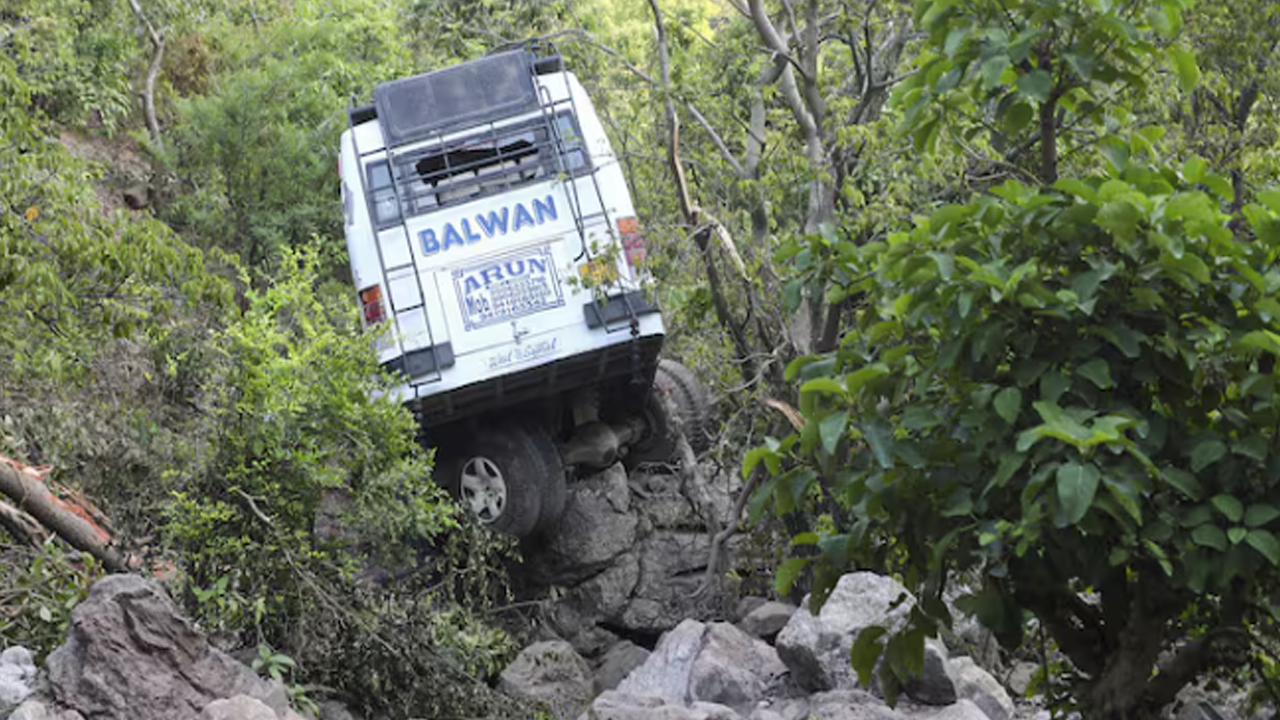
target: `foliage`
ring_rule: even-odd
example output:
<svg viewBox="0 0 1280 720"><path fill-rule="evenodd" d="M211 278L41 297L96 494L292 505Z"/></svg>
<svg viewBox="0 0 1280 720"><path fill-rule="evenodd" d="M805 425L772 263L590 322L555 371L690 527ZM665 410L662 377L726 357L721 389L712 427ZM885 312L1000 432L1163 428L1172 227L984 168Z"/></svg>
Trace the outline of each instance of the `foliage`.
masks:
<svg viewBox="0 0 1280 720"><path fill-rule="evenodd" d="M102 574L94 558L63 550L59 545L50 543L36 549L16 546L7 547L0 538L0 560L9 570L0 579L0 640L6 646L21 644L33 652L38 662L42 662L45 655L64 642L71 623L71 610L86 597L89 584Z"/></svg>
<svg viewBox="0 0 1280 720"><path fill-rule="evenodd" d="M0 15L0 54L14 61L30 92L35 106L55 119L63 121L86 121L91 113L108 129L114 128L131 109L130 70L137 52L136 41L130 29L132 18L124 4L89 0L18 0L8 3Z"/></svg>
<svg viewBox="0 0 1280 720"><path fill-rule="evenodd" d="M851 658L865 682L881 656L879 683L891 696L922 659L922 642L951 623L941 592L957 573L975 574L980 581L963 603L1009 647L1020 642L1025 612L1035 616L1071 662L1072 705L1091 717L1152 716L1196 677L1266 651L1258 633L1270 632L1280 550L1273 523L1280 515L1274 447L1280 404L1273 392L1280 285L1280 192L1265 190L1246 203L1237 165L1220 176L1201 158L1167 161L1165 131L1135 121L1148 92L1192 92L1201 72L1181 32L1184 4L1176 0L1126 3L959 2L928 0L918 3L916 20L928 36L916 74L901 86L894 102L901 127L927 156L948 148L1011 178L983 193L919 212L908 229L859 246L826 231L821 267L861 309L836 351L792 362L787 377L798 379L802 430L749 452L743 470L763 466L771 478L752 499L753 513L827 512L830 524L792 539L816 552L784 561L777 574L782 590L810 569L818 605L850 564L898 573L922 599L902 634L863 633Z"/></svg>
<svg viewBox="0 0 1280 720"><path fill-rule="evenodd" d="M264 291L247 291L248 309L213 340L218 350L208 369L212 415L203 433L209 460L175 483L179 489L168 509L167 536L184 555L193 586L203 587L230 576L228 590L265 603L252 618L235 618L234 630L255 626L274 644L284 647L281 629L262 626L279 618L299 616L302 601L299 573L333 574L328 562L341 560L311 541L312 526L325 492L349 490L362 517L378 517L362 539L386 549L408 538L428 538L457 525L450 507L429 480L428 464L418 455L413 417L389 396L373 397L391 386L382 378L368 338L362 334L349 307L339 312L313 293L319 253L314 248L295 253L286 250L279 278Z"/></svg>

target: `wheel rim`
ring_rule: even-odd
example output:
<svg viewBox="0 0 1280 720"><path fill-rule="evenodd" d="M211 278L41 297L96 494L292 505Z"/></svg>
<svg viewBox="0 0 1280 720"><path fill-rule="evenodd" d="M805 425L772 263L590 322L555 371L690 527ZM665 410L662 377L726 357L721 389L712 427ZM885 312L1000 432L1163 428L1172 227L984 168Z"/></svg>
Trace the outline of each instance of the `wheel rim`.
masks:
<svg viewBox="0 0 1280 720"><path fill-rule="evenodd" d="M507 502L507 485L501 471L496 463L484 456L476 456L467 461L463 467L460 480L462 501L483 524L490 524L499 519L505 510Z"/></svg>

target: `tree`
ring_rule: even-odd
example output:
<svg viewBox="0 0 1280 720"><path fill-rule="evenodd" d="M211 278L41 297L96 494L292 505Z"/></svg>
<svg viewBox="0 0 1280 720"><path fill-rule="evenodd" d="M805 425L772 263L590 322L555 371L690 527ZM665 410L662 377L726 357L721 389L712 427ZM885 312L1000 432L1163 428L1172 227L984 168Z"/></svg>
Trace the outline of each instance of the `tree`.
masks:
<svg viewBox="0 0 1280 720"><path fill-rule="evenodd" d="M857 638L853 661L865 683L881 657L880 686L891 693L922 662L922 641L951 622L941 591L959 575L973 579L975 591L961 603L1009 645L1021 641L1024 611L1034 615L1070 661L1071 704L1093 718L1153 717L1192 679L1264 652L1257 631L1270 625L1270 605L1280 587L1280 473L1275 448L1280 411L1273 357L1280 352L1280 192L1266 191L1240 209L1244 222L1232 223L1233 185L1197 157L1175 164L1160 157L1161 129L1131 123L1116 97L1137 99L1171 77L1190 92L1199 71L1180 39L1181 2L1124 3L920 2L915 19L929 38L915 74L895 97L903 128L926 154L945 144L1014 176L984 192L922 213L909 229L833 256L859 305L857 321L834 351L793 362L787 376L798 380L803 428L747 454L744 473L764 464L772 478L753 497L754 512L807 510L823 519L793 542L817 547L817 554L789 559L777 573L782 589L812 565L816 605L850 564L898 573L922 598L907 629L891 638L872 630Z"/></svg>

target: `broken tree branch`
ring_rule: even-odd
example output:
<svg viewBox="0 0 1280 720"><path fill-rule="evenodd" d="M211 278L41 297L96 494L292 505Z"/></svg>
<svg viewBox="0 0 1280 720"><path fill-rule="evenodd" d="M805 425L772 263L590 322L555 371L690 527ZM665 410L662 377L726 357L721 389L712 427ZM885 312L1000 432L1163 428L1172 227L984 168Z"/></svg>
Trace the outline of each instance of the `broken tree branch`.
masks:
<svg viewBox="0 0 1280 720"><path fill-rule="evenodd" d="M0 493L11 499L19 510L25 511L42 525L55 533L76 549L89 553L102 562L104 566L113 572L128 572L126 560L110 545L111 537L98 526L68 509L66 505L53 495L34 469L0 456Z"/></svg>
<svg viewBox="0 0 1280 720"><path fill-rule="evenodd" d="M0 527L4 528L14 540L22 544L38 548L48 537L47 531L34 518L5 501L0 500Z"/></svg>

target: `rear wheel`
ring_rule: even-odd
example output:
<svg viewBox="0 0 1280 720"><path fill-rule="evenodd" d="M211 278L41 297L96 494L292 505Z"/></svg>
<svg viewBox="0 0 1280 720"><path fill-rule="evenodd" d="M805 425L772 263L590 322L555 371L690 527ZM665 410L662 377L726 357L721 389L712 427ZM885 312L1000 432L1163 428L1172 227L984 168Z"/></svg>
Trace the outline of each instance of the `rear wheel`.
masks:
<svg viewBox="0 0 1280 720"><path fill-rule="evenodd" d="M710 446L711 411L709 397L705 389L688 368L676 362L664 359L660 361L654 379L653 387L643 411L648 434L631 451L627 458L630 465L647 462L663 463L675 460L678 432L682 432L695 453L705 452Z"/></svg>
<svg viewBox="0 0 1280 720"><path fill-rule="evenodd" d="M524 538L559 519L565 503L565 485L564 470L555 446L545 433L516 425L503 425L480 433L462 447L441 448L440 477L445 486L478 521L500 532Z"/></svg>

